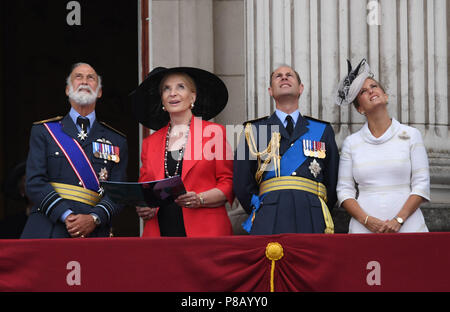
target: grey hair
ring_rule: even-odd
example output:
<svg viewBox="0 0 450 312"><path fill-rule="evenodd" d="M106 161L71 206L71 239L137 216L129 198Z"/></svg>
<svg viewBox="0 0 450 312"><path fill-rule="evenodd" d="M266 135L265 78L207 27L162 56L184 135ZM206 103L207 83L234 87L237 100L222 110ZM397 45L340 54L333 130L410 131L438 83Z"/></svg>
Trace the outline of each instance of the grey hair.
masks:
<svg viewBox="0 0 450 312"><path fill-rule="evenodd" d="M71 70L69 74L66 79L66 83L69 87L71 84L70 78L73 71L73 70L79 66L83 65L87 65L93 68L90 64L83 62L77 62L71 66ZM97 89L103 88L102 87L102 77L96 72L98 79L98 85Z"/></svg>

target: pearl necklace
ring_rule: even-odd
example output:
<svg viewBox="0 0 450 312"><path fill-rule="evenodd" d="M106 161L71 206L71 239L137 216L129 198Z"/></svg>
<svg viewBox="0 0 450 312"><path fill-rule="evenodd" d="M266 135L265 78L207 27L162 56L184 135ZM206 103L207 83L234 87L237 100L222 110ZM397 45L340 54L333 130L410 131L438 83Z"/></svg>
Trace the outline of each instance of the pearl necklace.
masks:
<svg viewBox="0 0 450 312"><path fill-rule="evenodd" d="M184 142L180 152L179 153L174 175L172 176L169 174L167 164L167 158L169 146L169 139L172 126L169 122L169 127L166 136L164 160L164 165L165 173L166 177L170 178L178 175L179 166L183 157L189 134L190 126L190 122L192 121L189 121L188 126L188 128L183 138Z"/></svg>

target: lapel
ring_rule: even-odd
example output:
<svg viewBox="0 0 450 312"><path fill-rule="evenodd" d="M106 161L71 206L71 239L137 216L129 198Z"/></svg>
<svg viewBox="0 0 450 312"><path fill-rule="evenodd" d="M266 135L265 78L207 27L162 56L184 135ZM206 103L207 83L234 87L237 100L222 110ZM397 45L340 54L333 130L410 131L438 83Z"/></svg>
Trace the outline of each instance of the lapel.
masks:
<svg viewBox="0 0 450 312"><path fill-rule="evenodd" d="M270 126L273 125L278 126L280 134L281 134L282 138L289 139L289 135L283 124L275 113L273 113L267 120L268 125L269 127L268 132L269 130L271 134L273 132ZM270 141L271 135L268 138Z"/></svg>
<svg viewBox="0 0 450 312"><path fill-rule="evenodd" d="M183 157L181 178L184 180L193 167L204 157L203 152L203 136L202 136L204 124L200 118L193 117L190 127L190 129L187 146ZM166 126L153 134L156 138L151 142L156 145L151 147L149 155L152 164L156 164L153 167L155 180L165 179L164 161L165 155L166 136L168 129L168 124Z"/></svg>
<svg viewBox="0 0 450 312"><path fill-rule="evenodd" d="M80 143L82 142L77 138L78 131L76 127L69 114L68 114L61 120L62 128L63 132L64 132L71 137L75 139Z"/></svg>
<svg viewBox="0 0 450 312"><path fill-rule="evenodd" d="M189 134L188 141L183 158L182 171L182 180L184 180L191 169L197 164L199 160L203 159L203 128L205 125L202 120L193 116L192 121L190 125L190 130Z"/></svg>
<svg viewBox="0 0 450 312"><path fill-rule="evenodd" d="M96 118L92 126L86 139L82 141L80 139L79 141L83 147L83 148L88 145L90 144L97 139L106 137L105 136L105 133L104 135L105 130L103 126L100 125Z"/></svg>
<svg viewBox="0 0 450 312"><path fill-rule="evenodd" d="M150 146L150 150L148 156L150 160L150 164L155 164L150 166L154 173L154 180L160 180L165 178L164 162L165 152L165 146L166 142L165 141L168 129L168 125L165 126L158 131L151 135L156 136L153 141L155 145L154 146Z"/></svg>
<svg viewBox="0 0 450 312"><path fill-rule="evenodd" d="M295 142L297 139L308 131L307 125L309 125L309 123L300 113L295 127L292 135L289 140L289 143Z"/></svg>

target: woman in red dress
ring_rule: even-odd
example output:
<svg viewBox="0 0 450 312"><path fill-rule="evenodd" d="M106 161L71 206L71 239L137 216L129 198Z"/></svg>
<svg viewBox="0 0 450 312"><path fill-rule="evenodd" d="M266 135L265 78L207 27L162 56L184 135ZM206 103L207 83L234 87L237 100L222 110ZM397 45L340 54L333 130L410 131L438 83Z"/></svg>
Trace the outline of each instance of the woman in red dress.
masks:
<svg viewBox="0 0 450 312"><path fill-rule="evenodd" d="M216 116L227 105L228 93L225 85L218 77L211 73L197 68L181 67L168 69L160 67L153 70L139 87L131 94L135 114L139 122L145 126L157 131L143 140L141 155L142 164L139 181L152 181L180 175L187 192L163 207L136 207L137 213L145 221L143 237L174 236L209 236L232 235L232 228L225 205L227 201L231 204L234 198L232 188L233 154L226 140L225 126L206 121Z"/></svg>

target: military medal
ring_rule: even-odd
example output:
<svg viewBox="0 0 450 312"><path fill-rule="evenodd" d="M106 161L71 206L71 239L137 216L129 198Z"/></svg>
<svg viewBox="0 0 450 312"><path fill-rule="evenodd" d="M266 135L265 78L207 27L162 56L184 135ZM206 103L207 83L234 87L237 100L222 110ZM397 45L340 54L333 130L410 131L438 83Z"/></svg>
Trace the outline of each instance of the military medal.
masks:
<svg viewBox="0 0 450 312"><path fill-rule="evenodd" d="M313 141L313 145L314 151L313 153L314 157L318 158L318 145L317 143L319 142Z"/></svg>
<svg viewBox="0 0 450 312"><path fill-rule="evenodd" d="M82 129L82 131L81 129L77 136L80 140L85 140L88 134Z"/></svg>
<svg viewBox="0 0 450 312"><path fill-rule="evenodd" d="M80 140L85 140L88 135L87 130L87 129L89 125L89 120L86 118L82 118L80 115L77 120L77 126L78 124L81 130L79 132L77 136Z"/></svg>
<svg viewBox="0 0 450 312"><path fill-rule="evenodd" d="M308 168L309 169L310 169L311 174L316 178L320 173L322 169L320 166L320 164L315 160L317 159L313 159L313 160L310 164Z"/></svg>
<svg viewBox="0 0 450 312"><path fill-rule="evenodd" d="M108 178L108 172L106 168L105 166L105 168L101 168L100 172L98 173L99 175L99 180L102 181L106 181Z"/></svg>
<svg viewBox="0 0 450 312"><path fill-rule="evenodd" d="M104 139L97 139L97 141L92 143L93 145L93 153L96 158L99 158L115 162L116 163L120 162L120 158L119 156L120 152L120 148L117 146L112 145L111 142Z"/></svg>
<svg viewBox="0 0 450 312"><path fill-rule="evenodd" d="M319 146L318 156L320 159L324 159L326 156L325 143L323 142L318 142Z"/></svg>
<svg viewBox="0 0 450 312"><path fill-rule="evenodd" d="M307 146L307 140L303 139L303 149L304 155L308 157L309 156L309 152Z"/></svg>

